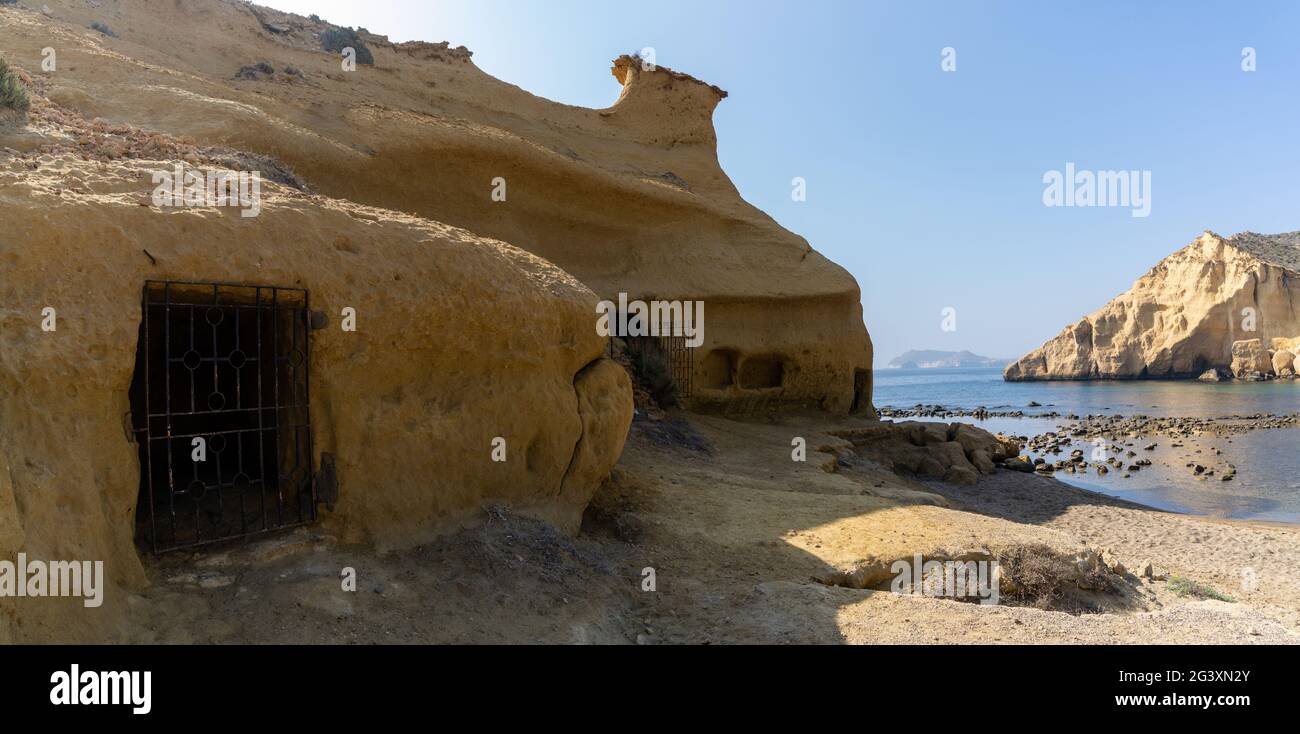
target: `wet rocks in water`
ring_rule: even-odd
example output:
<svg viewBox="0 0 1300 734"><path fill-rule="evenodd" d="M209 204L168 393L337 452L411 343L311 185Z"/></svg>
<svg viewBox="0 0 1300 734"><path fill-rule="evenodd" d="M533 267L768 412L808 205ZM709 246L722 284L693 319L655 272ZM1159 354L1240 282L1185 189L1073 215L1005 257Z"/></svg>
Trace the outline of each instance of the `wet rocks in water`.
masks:
<svg viewBox="0 0 1300 734"><path fill-rule="evenodd" d="M1191 417L1106 414L1073 416L1055 430L1029 437L999 438L1019 443L1014 452L1006 451L1007 459L990 455L993 464L1009 470L1045 475L1087 473L1091 467L1099 477L1116 471L1124 479L1154 464L1151 459L1136 459L1140 452L1151 452L1152 458L1160 458L1161 442L1149 440L1156 436L1169 437L1168 448L1195 447L1201 438L1227 438L1260 430L1300 427L1300 412L1292 413L1262 413ZM1202 470L1191 474L1198 479L1217 477L1224 482L1234 480L1237 472L1230 464L1211 467L1204 462L1190 461L1186 465L1190 471L1199 464ZM970 414L952 407L916 405L912 410L898 411L888 408L880 409L881 416L939 411L949 414ZM982 407L975 411L983 417L1031 417L1020 411L996 413ZM988 465L968 450L968 458L979 473L987 473ZM1223 451L1213 445L1195 449L1195 453L1223 457ZM1015 456L1023 445L1027 456ZM1177 463L1159 462L1175 468ZM1035 417L1048 417L1056 414L1043 414Z"/></svg>
<svg viewBox="0 0 1300 734"><path fill-rule="evenodd" d="M1008 459L1003 462L1003 467L1009 470L1026 473L1030 473L1034 471L1034 464L1027 456L1017 456Z"/></svg>
<svg viewBox="0 0 1300 734"><path fill-rule="evenodd" d="M982 406L972 409L946 407L941 405L916 404L910 408L898 408L890 406L879 407L877 411L881 418L944 418L967 417L983 420L991 418L1018 418L1027 417L1060 418L1060 414L1054 411L1027 415L1023 410L995 411ZM1077 416L1070 415L1067 419L1076 420Z"/></svg>

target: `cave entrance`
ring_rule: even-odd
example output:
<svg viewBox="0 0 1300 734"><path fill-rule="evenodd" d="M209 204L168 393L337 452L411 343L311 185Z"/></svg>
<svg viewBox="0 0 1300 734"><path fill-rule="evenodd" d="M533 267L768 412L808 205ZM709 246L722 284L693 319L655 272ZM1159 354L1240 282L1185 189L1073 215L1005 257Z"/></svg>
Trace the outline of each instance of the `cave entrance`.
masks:
<svg viewBox="0 0 1300 734"><path fill-rule="evenodd" d="M621 337L631 364L634 379L643 385L662 408L676 405L687 406L693 396L695 379L695 348L689 343L693 340L685 334L685 326L670 317L641 330L646 333L630 333L623 320L627 317L616 310L612 310L609 317L611 325L625 324L613 330L613 334ZM615 341L613 337L609 341L609 357L615 358Z"/></svg>
<svg viewBox="0 0 1300 734"><path fill-rule="evenodd" d="M687 337L673 335L673 331L668 331L666 336L657 337L655 341L666 362L671 377L676 387L676 394L680 403L685 404L690 400L693 394L694 374L694 348L689 345Z"/></svg>
<svg viewBox="0 0 1300 734"><path fill-rule="evenodd" d="M136 517L136 544L155 553L246 536L314 521L316 515L309 410L309 302L307 290L266 286L174 281L147 281L144 287L136 364L130 395L132 420L140 457L141 475Z"/></svg>
<svg viewBox="0 0 1300 734"><path fill-rule="evenodd" d="M854 373L853 392L852 403L850 407L850 414L856 414L864 412L868 409L867 401L870 394L870 373L865 369L855 369Z"/></svg>

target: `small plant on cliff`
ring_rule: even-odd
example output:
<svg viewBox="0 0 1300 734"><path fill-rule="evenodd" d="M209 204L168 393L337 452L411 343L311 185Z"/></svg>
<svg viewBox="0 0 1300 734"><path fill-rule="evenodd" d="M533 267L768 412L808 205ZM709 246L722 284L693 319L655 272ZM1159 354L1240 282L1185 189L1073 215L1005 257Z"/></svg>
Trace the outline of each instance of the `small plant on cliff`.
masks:
<svg viewBox="0 0 1300 734"><path fill-rule="evenodd" d="M3 59L0 59L0 107L14 110L23 114L30 108L30 101L28 93L16 74Z"/></svg>
<svg viewBox="0 0 1300 734"><path fill-rule="evenodd" d="M355 50L357 63L369 65L373 65L374 61L373 55L356 32L348 28L330 27L321 33L321 42L324 49L331 52L340 52L345 48L351 47Z"/></svg>
<svg viewBox="0 0 1300 734"><path fill-rule="evenodd" d="M90 28L108 37L116 38L117 34L110 29L106 24L100 21L95 21L90 24Z"/></svg>

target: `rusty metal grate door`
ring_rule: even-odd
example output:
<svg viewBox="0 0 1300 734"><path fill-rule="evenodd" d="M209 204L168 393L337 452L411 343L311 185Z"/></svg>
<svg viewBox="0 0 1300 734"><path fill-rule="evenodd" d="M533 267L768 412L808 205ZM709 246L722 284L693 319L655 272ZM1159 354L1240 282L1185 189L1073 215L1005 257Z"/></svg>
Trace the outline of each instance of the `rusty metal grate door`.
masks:
<svg viewBox="0 0 1300 734"><path fill-rule="evenodd" d="M142 327L133 394L133 420L139 443L142 473L136 536L157 553L312 522L316 517L309 408L309 296L307 290L253 285L149 280L144 286Z"/></svg>
<svg viewBox="0 0 1300 734"><path fill-rule="evenodd" d="M694 348L688 345L686 336L657 336L658 347L664 356L671 376L676 387L676 393L680 401L688 401L692 396L693 391L694 355Z"/></svg>

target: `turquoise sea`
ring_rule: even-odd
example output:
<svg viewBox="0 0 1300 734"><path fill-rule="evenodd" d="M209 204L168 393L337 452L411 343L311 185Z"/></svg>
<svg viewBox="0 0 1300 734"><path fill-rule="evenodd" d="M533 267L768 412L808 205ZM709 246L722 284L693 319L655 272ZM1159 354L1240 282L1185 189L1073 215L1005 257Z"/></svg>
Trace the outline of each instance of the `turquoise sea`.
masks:
<svg viewBox="0 0 1300 734"><path fill-rule="evenodd" d="M910 408L918 404L938 404L950 409L1022 410L1029 415L1053 411L1062 415L1134 415L1192 417L1222 417L1236 415L1300 413L1300 379L1257 383L1203 383L1195 381L1121 381L1004 383L999 369L910 370L876 369L873 402L878 407ZM1181 450L1170 447L1168 438L1152 437L1160 446L1152 457L1155 464L1125 479L1117 471L1105 476L1060 474L1058 478L1069 483L1163 509L1228 518L1300 523L1300 427L1256 431L1224 438L1207 437L1194 443L1203 452L1196 461L1232 462L1239 472L1233 482L1197 479L1184 465L1193 445ZM991 418L980 422L970 418L952 418L996 432L1033 436L1069 423L1065 418ZM1223 455L1203 460L1217 448Z"/></svg>

